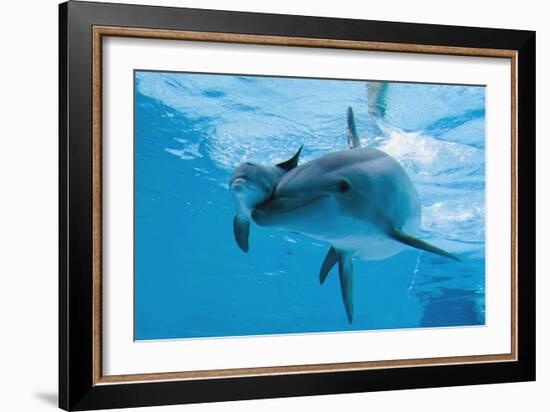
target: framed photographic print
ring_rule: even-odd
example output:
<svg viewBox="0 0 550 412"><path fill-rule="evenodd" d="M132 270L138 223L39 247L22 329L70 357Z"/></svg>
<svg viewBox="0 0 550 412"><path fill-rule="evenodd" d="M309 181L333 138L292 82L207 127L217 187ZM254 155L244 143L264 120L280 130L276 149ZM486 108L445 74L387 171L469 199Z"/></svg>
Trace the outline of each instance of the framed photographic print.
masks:
<svg viewBox="0 0 550 412"><path fill-rule="evenodd" d="M535 380L535 174L535 32L523 31L96 3L70 2L60 5L60 408L78 410Z"/></svg>

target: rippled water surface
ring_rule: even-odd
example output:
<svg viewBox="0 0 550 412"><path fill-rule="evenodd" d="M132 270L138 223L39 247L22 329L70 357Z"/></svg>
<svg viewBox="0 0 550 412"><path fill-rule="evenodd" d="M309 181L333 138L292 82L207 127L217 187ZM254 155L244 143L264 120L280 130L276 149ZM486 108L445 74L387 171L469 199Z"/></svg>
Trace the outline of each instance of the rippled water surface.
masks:
<svg viewBox="0 0 550 412"><path fill-rule="evenodd" d="M136 72L135 125L135 327L136 339L155 339L477 325L485 324L485 91L484 87L396 83L389 83L373 102L373 82L151 72ZM303 144L302 164L334 151L347 150L345 131L347 106L353 106L363 146L377 147L396 158L409 174L422 200L422 238L460 256L460 263L411 248L384 261L354 261L354 322L350 326L344 312L336 269L321 287L317 273L328 249L327 244L301 235L252 226L249 253L245 254L234 244L232 224L235 203L226 186L233 169L245 160L270 165L286 160Z"/></svg>

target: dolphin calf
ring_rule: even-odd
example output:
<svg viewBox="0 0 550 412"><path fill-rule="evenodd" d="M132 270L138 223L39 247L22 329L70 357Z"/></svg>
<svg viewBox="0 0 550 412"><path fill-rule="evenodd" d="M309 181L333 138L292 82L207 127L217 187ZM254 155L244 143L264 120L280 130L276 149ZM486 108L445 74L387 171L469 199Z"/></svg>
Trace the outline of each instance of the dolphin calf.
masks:
<svg viewBox="0 0 550 412"><path fill-rule="evenodd" d="M350 150L332 153L295 168L281 177L271 198L256 207L251 214L254 221L261 226L300 233L316 239L328 242L331 246L321 267L319 282L323 283L331 269L338 263L340 282L345 309L350 324L353 319L353 257L365 260L376 260L388 258L410 247L420 249L453 259L459 260L453 255L414 236L420 228L421 207L418 194L406 172L398 162L382 151L372 148L361 148L354 121L353 111L349 107L347 115L347 134Z"/></svg>
<svg viewBox="0 0 550 412"><path fill-rule="evenodd" d="M245 253L249 251L249 239L251 212L257 205L265 201L271 197L278 181L287 171L291 170L297 166L303 146L301 146L293 157L284 162L280 163L275 166L267 166L246 162L238 166L231 177L229 183L229 188L233 195L236 202L236 210L233 221L234 236L237 244Z"/></svg>

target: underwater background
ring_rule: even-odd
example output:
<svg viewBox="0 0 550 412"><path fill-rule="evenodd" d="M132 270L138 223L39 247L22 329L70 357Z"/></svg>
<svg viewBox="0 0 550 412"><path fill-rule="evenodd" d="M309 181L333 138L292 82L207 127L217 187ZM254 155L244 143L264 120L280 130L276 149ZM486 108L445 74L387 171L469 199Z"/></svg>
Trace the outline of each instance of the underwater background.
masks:
<svg viewBox="0 0 550 412"><path fill-rule="evenodd" d="M468 86L271 77L135 71L135 339L140 340L387 329L484 325L485 317L485 87ZM354 321L350 326L346 317L336 268L323 285L319 285L319 270L329 245L301 235L251 225L250 250L246 255L236 245L233 236L234 201L227 187L232 171L243 161L272 165L290 158L303 143L301 164L335 151L348 150L345 132L347 106L353 107L362 146L377 147L396 158L409 174L419 194L422 207L422 230L419 237L461 257L460 263L411 248L383 261L354 261Z"/></svg>

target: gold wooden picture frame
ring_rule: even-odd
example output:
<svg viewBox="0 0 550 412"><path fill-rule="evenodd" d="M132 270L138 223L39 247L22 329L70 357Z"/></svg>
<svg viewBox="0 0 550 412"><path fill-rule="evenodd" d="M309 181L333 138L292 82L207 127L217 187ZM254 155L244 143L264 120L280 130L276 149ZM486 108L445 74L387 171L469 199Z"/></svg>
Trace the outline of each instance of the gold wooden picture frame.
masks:
<svg viewBox="0 0 550 412"><path fill-rule="evenodd" d="M136 28L94 26L93 31L93 137L94 239L94 378L95 384L144 381L200 379L218 377L236 377L296 373L346 371L418 366L453 365L459 364L517 360L517 299L516 295L517 283L517 262L516 255L517 231L516 221L517 205L517 163L516 64L517 52L512 50L417 45L322 39L201 32L144 29ZM101 234L102 222L102 199L101 195L102 169L101 141L102 142L101 104L102 42L105 36L136 38L227 43L294 46L393 52L504 58L511 60L512 103L511 108L512 176L512 194L511 203L512 213L510 223L512 230L511 295L511 352L507 354L479 355L341 363L232 369L103 376L102 371L102 331L101 327L102 313L102 283L101 260L102 238Z"/></svg>

